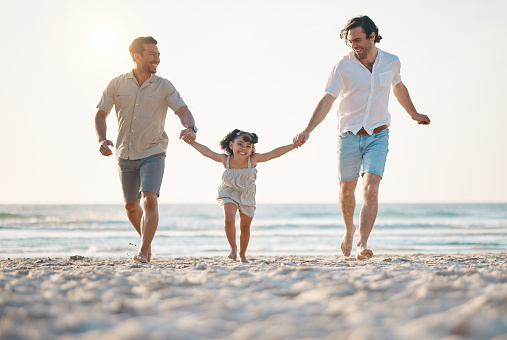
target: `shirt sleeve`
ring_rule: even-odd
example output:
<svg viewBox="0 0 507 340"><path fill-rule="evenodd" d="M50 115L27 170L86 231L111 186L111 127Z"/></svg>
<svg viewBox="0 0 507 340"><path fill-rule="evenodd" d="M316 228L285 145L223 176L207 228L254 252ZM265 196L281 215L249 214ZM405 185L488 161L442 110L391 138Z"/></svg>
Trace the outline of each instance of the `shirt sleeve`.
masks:
<svg viewBox="0 0 507 340"><path fill-rule="evenodd" d="M170 108L175 112L182 107L186 105L179 93L176 89L172 83L167 80L166 79L167 91L167 95L165 99L168 106Z"/></svg>
<svg viewBox="0 0 507 340"><path fill-rule="evenodd" d="M343 80L339 72L338 65L338 63L333 69L328 79L328 80L325 92L336 98L338 97L341 91L343 84Z"/></svg>
<svg viewBox="0 0 507 340"><path fill-rule="evenodd" d="M400 75L401 67L400 59L396 58L395 67L394 65L393 72L394 74L391 85L393 86L401 82L401 73Z"/></svg>
<svg viewBox="0 0 507 340"><path fill-rule="evenodd" d="M109 114L114 105L114 90L116 82L116 79L112 79L108 84L104 90L103 93L102 97L96 108L97 108Z"/></svg>

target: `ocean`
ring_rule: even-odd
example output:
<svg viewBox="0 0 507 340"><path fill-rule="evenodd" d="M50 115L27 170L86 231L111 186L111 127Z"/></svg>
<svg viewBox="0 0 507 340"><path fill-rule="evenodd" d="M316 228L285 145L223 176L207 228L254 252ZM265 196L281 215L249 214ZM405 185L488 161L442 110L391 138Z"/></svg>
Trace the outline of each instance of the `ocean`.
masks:
<svg viewBox="0 0 507 340"><path fill-rule="evenodd" d="M110 257L133 257L139 244L139 237L127 219L122 205L0 205L0 258L67 257L74 255L99 258ZM376 254L457 253L494 253L507 252L507 204L381 204L376 222L369 241L369 246ZM250 243L246 256L277 255L341 255L339 246L343 235L344 227L337 204L259 204L252 225ZM228 256L229 247L224 232L222 211L218 205L159 205L160 218L159 225L152 247L154 257L211 256Z"/></svg>

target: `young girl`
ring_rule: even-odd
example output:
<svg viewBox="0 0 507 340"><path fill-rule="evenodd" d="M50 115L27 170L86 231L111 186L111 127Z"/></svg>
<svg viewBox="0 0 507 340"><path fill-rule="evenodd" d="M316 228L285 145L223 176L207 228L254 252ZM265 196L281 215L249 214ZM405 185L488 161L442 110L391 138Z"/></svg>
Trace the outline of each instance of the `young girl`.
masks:
<svg viewBox="0 0 507 340"><path fill-rule="evenodd" d="M257 171L256 167L257 163L267 161L280 156L294 149L293 144L280 147L266 153L256 153L254 148L259 139L256 134L236 129L226 135L220 143L221 148L225 151L225 155L214 152L207 147L194 141L190 143L193 147L203 155L223 164L226 169L222 177L223 182L219 187L217 201L222 207L224 212L226 236L231 248L228 258L237 261L237 252L235 218L238 208L240 219L240 240L239 255L242 263L248 263L245 254L250 238L250 226L254 216L256 187L255 183Z"/></svg>

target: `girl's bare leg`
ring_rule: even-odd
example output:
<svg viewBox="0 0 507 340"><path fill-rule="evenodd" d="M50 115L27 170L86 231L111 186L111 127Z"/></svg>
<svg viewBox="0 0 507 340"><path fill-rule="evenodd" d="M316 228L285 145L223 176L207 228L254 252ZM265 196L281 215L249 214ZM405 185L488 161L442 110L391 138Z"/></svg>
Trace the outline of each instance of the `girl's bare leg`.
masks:
<svg viewBox="0 0 507 340"><path fill-rule="evenodd" d="M236 237L235 218L237 210L237 206L232 203L225 203L223 206L224 215L225 231L227 239L231 248L231 251L228 257L232 260L237 261L237 250Z"/></svg>
<svg viewBox="0 0 507 340"><path fill-rule="evenodd" d="M245 254L249 243L250 237L250 228L253 217L250 217L244 214L240 211L239 213L240 217L240 247L239 251L240 259L242 263L249 263L249 262L246 258Z"/></svg>

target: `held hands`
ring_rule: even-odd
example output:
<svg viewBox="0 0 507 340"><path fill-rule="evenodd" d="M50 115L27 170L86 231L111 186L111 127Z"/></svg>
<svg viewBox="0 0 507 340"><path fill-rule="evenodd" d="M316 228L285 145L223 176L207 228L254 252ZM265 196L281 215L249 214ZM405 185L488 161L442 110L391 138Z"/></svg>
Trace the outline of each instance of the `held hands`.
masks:
<svg viewBox="0 0 507 340"><path fill-rule="evenodd" d="M428 116L417 113L412 119L418 122L418 124L422 125L426 125L430 124L430 120Z"/></svg>
<svg viewBox="0 0 507 340"><path fill-rule="evenodd" d="M309 139L310 133L305 130L297 135L293 140L293 145L297 148L301 147L305 142Z"/></svg>
<svg viewBox="0 0 507 340"><path fill-rule="evenodd" d="M182 130L180 134L180 139L181 139L190 145L192 145L196 138L196 134L191 128L187 128L187 129Z"/></svg>
<svg viewBox="0 0 507 340"><path fill-rule="evenodd" d="M100 142L99 141L100 146L99 150L101 154L105 156L109 156L113 154L112 149L108 146L114 147L113 143L109 140L108 141L107 139Z"/></svg>

